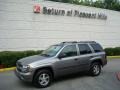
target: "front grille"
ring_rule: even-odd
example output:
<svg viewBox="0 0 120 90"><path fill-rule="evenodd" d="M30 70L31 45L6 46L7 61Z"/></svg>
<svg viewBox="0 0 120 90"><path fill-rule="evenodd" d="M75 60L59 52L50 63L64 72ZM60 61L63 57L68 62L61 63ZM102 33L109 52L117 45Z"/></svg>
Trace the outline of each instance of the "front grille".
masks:
<svg viewBox="0 0 120 90"><path fill-rule="evenodd" d="M20 68L18 68L16 69L20 72L22 72Z"/></svg>
<svg viewBox="0 0 120 90"><path fill-rule="evenodd" d="M17 66L20 67L22 67L22 64L19 62L17 62Z"/></svg>
<svg viewBox="0 0 120 90"><path fill-rule="evenodd" d="M19 62L17 62L16 66L17 64L17 69L20 73L22 70L22 64Z"/></svg>

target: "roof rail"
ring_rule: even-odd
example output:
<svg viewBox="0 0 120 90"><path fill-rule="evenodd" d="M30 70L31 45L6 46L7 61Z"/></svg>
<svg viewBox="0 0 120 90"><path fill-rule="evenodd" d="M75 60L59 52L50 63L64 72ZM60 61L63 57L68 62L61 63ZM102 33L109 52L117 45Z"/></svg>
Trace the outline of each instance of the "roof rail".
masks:
<svg viewBox="0 0 120 90"><path fill-rule="evenodd" d="M94 41L81 41L78 43L97 43Z"/></svg>
<svg viewBox="0 0 120 90"><path fill-rule="evenodd" d="M78 41L80 42L74 41L67 41L65 42L61 42L62 44L69 43L97 43L94 41Z"/></svg>
<svg viewBox="0 0 120 90"><path fill-rule="evenodd" d="M64 43L77 43L77 41L68 41L66 42L61 42Z"/></svg>

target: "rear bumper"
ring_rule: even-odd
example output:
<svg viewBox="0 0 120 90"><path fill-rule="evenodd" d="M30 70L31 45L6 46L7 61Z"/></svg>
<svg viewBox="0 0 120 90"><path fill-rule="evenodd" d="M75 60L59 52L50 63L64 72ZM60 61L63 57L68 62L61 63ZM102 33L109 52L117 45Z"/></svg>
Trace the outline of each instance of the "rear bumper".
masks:
<svg viewBox="0 0 120 90"><path fill-rule="evenodd" d="M16 76L21 80L27 82L32 82L33 76L32 72L24 73L19 72L17 69L14 71Z"/></svg>

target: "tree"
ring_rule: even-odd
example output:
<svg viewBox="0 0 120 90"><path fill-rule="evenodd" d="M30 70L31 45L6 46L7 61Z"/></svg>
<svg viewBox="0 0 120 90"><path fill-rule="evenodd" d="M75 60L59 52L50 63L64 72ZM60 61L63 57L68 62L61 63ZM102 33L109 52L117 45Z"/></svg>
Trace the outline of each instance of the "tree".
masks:
<svg viewBox="0 0 120 90"><path fill-rule="evenodd" d="M96 7L103 8L104 6L103 2L100 0L98 0L94 2L90 5Z"/></svg>
<svg viewBox="0 0 120 90"><path fill-rule="evenodd" d="M95 0L97 1L89 0L49 0L51 1L62 2L67 3L71 3L81 5L91 6L95 7L108 9L120 11L120 1L118 0Z"/></svg>
<svg viewBox="0 0 120 90"><path fill-rule="evenodd" d="M49 0L51 1L62 2L66 3L70 3L74 0Z"/></svg>
<svg viewBox="0 0 120 90"><path fill-rule="evenodd" d="M80 0L73 0L72 4L73 3L76 4L80 4Z"/></svg>

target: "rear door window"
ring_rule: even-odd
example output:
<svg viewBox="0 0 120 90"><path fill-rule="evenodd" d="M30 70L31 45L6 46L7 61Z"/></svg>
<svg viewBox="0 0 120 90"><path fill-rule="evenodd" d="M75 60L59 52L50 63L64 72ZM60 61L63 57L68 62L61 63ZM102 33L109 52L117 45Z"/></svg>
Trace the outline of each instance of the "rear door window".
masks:
<svg viewBox="0 0 120 90"><path fill-rule="evenodd" d="M88 54L92 53L92 52L89 46L87 45L89 44L78 44L79 50L81 55Z"/></svg>

